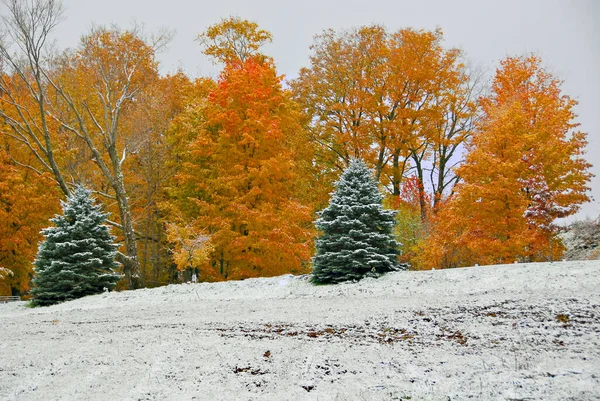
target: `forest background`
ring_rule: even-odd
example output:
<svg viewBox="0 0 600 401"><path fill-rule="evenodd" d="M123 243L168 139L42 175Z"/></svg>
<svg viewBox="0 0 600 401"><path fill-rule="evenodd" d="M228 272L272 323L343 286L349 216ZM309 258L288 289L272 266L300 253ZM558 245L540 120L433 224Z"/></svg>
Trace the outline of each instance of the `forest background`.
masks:
<svg viewBox="0 0 600 401"><path fill-rule="evenodd" d="M375 171L391 206L400 209L398 237L405 245L405 256L416 268L451 267L473 263L496 263L517 260L547 260L560 256L560 243L554 244L556 218L573 215L586 200L590 168L581 157L586 140L575 125L575 103L564 96L564 88L539 57L529 55L504 59L489 83L485 69L475 67L467 53L448 45L442 30L388 29L376 24L320 33L313 42L311 61L290 80L283 81L268 51L272 35L258 26L230 18L230 23L205 32L198 42L221 71L220 76L194 79L181 71L160 75L157 58L172 39L169 31L144 32L138 28L96 27L69 53L39 53L38 77L35 63L24 66L25 76L3 75L3 111L5 118L1 182L5 217L0 264L12 272L2 278L2 292L17 294L27 291L40 229L57 210L59 199L78 181L90 185L114 217L114 232L124 244L121 261L126 275L122 287L155 286L178 280L176 272L199 269L202 281L309 272L315 212L325 206L333 183L352 156L363 158ZM486 194L471 191L488 172L477 155L499 154L487 140L491 133L517 146L503 162L516 175L507 178L506 194L514 195L509 208L486 215L473 215L468 207ZM461 174L467 178L461 201L446 209ZM542 105L545 126L535 122L536 111L522 104ZM561 171L545 168L559 161L575 161ZM536 92L535 98L517 88L524 82ZM450 249L444 249L449 234L456 239ZM41 103L47 108L40 113L28 113ZM231 32L243 34L223 44ZM504 226L494 225L499 216L506 217ZM549 145L545 148L534 146L542 139ZM550 150L561 148L565 159ZM57 38L63 23L56 20ZM230 47L232 43L258 46ZM497 196L498 184L490 196Z"/></svg>

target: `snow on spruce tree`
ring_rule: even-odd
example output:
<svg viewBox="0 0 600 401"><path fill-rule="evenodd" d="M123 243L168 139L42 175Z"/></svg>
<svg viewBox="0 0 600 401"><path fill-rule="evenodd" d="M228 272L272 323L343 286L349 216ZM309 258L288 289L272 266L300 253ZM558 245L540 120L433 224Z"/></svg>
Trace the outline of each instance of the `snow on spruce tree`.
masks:
<svg viewBox="0 0 600 401"><path fill-rule="evenodd" d="M36 276L33 281L34 287L31 292L33 305L44 306L103 292L104 288L112 289L121 277L114 271L119 266L114 260L117 247L107 225L104 224L108 214L102 212L100 207L91 196L91 191L82 186L78 186L67 200L62 203L63 213L51 219L55 226L42 230L45 240L40 244L35 265Z"/></svg>
<svg viewBox="0 0 600 401"><path fill-rule="evenodd" d="M375 276L404 267L398 264L399 243L395 239L393 233L395 211L384 210L382 203L383 197L371 172L362 161L354 159L336 184L336 189L327 208L320 212L315 224L322 234L316 241L316 255L313 259L313 283L318 284L336 283L351 280L359 280L366 276Z"/></svg>

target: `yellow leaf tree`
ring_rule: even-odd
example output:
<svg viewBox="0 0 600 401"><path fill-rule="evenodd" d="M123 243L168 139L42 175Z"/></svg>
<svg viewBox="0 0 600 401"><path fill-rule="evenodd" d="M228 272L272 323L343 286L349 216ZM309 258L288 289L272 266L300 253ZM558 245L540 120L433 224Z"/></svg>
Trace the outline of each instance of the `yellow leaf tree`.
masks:
<svg viewBox="0 0 600 401"><path fill-rule="evenodd" d="M457 170L462 182L457 185L455 195L437 216L431 236L424 243L424 252L421 258L421 267L452 267L469 265L475 263L486 264L511 263L516 260L529 261L552 260L560 256L562 248L553 223L555 219L571 215L579 209L579 205L588 200L589 164L583 157L586 143L585 134L576 130L574 108L576 101L561 93L560 82L544 69L539 58L532 56L505 59L497 71L490 96L481 100L484 116L469 148L465 163Z"/></svg>
<svg viewBox="0 0 600 401"><path fill-rule="evenodd" d="M208 262L208 258L212 248L210 241L210 237L204 232L195 227L190 223L176 222L166 224L166 231L167 239L172 245L171 252L172 250L173 260L179 271L186 271L191 274L192 270L199 269Z"/></svg>
<svg viewBox="0 0 600 401"><path fill-rule="evenodd" d="M245 61L250 57L256 56L260 55L259 50L263 45L272 41L272 36L270 32L260 29L257 23L236 17L229 17L216 24L212 25L203 33L198 36L198 40L204 49L204 54L212 57L224 63L235 61Z"/></svg>

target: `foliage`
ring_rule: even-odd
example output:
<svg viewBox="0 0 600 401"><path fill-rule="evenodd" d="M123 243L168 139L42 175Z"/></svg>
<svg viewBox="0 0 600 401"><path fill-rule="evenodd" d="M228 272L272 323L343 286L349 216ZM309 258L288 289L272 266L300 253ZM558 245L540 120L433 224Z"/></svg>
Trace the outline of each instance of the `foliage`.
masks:
<svg viewBox="0 0 600 401"><path fill-rule="evenodd" d="M394 234L404 246L400 260L418 268L555 259L564 251L556 235L555 219L573 215L587 198L590 165L584 160L585 134L578 132L574 113L575 101L561 93L560 82L547 72L537 57L508 58L501 63L489 95L478 100L480 83L459 49L445 47L443 31L403 28L393 32L377 24L342 31L326 30L315 37L309 64L286 89L273 61L262 52L273 36L254 22L236 17L222 19L197 37L205 54L225 66L219 78L192 79L181 72L161 77L156 54L171 38L165 31L151 38L136 28L98 27L83 36L75 49L55 50L49 39L63 16L61 2L52 0L6 0L1 22L5 34L0 42L0 144L0 266L6 269L0 278L0 294L27 293L33 273L32 263L42 224L57 211L59 192L68 197L75 183L86 183L103 201L121 248L116 257L123 266L123 289L172 283L179 269L199 267L203 281L308 272L314 245L313 213L326 207L335 183L354 158L359 158L374 171L375 181L386 194L385 205L397 210Z"/></svg>
<svg viewBox="0 0 600 401"><path fill-rule="evenodd" d="M591 175L588 170L590 166L584 159L585 134L576 130L573 108L576 102L560 92L560 82L545 70L536 56L505 59L496 75L490 96L482 100L484 116L473 139L465 162L457 172L463 181L456 187L456 193L447 206L437 217L433 235L424 244L423 265L431 267L448 267L481 264L510 263L517 261L555 260L563 252L553 222L556 218L569 216L577 211L581 203L589 200L586 193Z"/></svg>
<svg viewBox="0 0 600 401"><path fill-rule="evenodd" d="M128 178L127 185L128 192L134 201L131 205L131 210L135 224L141 273L145 286L155 286L174 282L178 269L174 266L166 231L165 220L167 214L163 205L168 202L167 186L176 172L180 149L169 135L172 122L188 107L188 101L195 89L195 84L182 71L150 81L143 91L138 92L134 106L127 112L127 117L122 123L122 131L127 134L127 148L130 154L124 166L124 175Z"/></svg>
<svg viewBox="0 0 600 401"><path fill-rule="evenodd" d="M457 49L444 49L442 45L443 36L441 30L432 31L404 29L389 34L383 26L373 25L340 32L328 30L317 36L312 48L311 67L301 69L299 77L291 83L295 99L300 103L308 121L311 139L315 144L316 158L331 180L354 158L361 157L369 167L374 167L376 180L395 196L399 195L403 176L407 172L417 176L423 186L420 196L421 216L425 219L425 177L430 184L436 204L451 190L456 181L452 168L462 144L469 138L476 110L473 94L474 85ZM427 177L425 168L428 164L432 166L431 177Z"/></svg>
<svg viewBox="0 0 600 401"><path fill-rule="evenodd" d="M168 223L166 230L167 239L173 246L173 260L177 267L181 271L187 269L196 269L207 263L212 248L209 236L205 233L196 229L190 224L184 224Z"/></svg>
<svg viewBox="0 0 600 401"><path fill-rule="evenodd" d="M369 275L376 276L399 268L398 261L399 244L393 237L395 211L384 210L382 204L383 196L379 190L371 172L361 160L354 159L336 184L336 189L327 208L320 212L315 224L322 234L316 241L316 254L313 260L313 270L312 281L316 284L337 283L350 280L358 280Z"/></svg>
<svg viewBox="0 0 600 401"><path fill-rule="evenodd" d="M37 243L42 238L39 233L49 217L56 211L58 204L55 192L46 188L51 187L51 181L48 176L38 176L30 170L23 170L11 160L4 150L0 147L0 267L6 269L5 274L0 275L0 295L19 295L24 294L29 290L31 277L33 276L33 262L37 248Z"/></svg>
<svg viewBox="0 0 600 401"><path fill-rule="evenodd" d="M123 264L127 287L134 288L140 285L140 267L137 242L124 167L128 155L136 151L130 147L132 139L131 134L122 123L138 105L147 86L157 79L158 71L155 53L170 40L169 33L162 33L148 40L144 39L139 29L123 30L116 27L92 29L91 33L83 36L77 49L58 52L50 45L49 37L61 18L62 11L61 2L47 0L17 1L11 0L6 3L7 14L2 19L7 35L14 43L0 41L0 51L5 69L0 80L0 115L6 123L1 133L15 145L28 150L33 161L24 166L39 172L50 172L64 195L70 195L70 186L75 182L88 182L102 195L115 200L118 220L114 225L121 229L124 251L117 254L119 261Z"/></svg>
<svg viewBox="0 0 600 401"><path fill-rule="evenodd" d="M204 49L204 54L212 57L224 63L228 63L236 61L244 62L251 57L256 57L261 46L272 41L272 36L270 32L260 29L257 23L235 17L229 17L216 24L211 26L203 33L198 36L198 40Z"/></svg>
<svg viewBox="0 0 600 401"><path fill-rule="evenodd" d="M37 276L33 280L34 287L31 292L33 305L45 306L102 292L105 288L111 290L121 278L114 270L119 266L114 260L117 246L113 243L114 239L110 234L108 226L104 224L107 216L91 197L91 192L82 186L77 186L67 201L62 203L63 213L50 220L56 225L42 230L45 240L40 245L35 263Z"/></svg>
<svg viewBox="0 0 600 401"><path fill-rule="evenodd" d="M281 80L270 61L259 58L250 58L244 62L234 61L226 65L215 88L210 92L207 102L203 102L201 111L193 109L179 120L180 126L192 128L197 135L187 150L189 159L183 163L181 171L175 176L174 203L178 205L178 211L208 233L213 247L209 262L201 270L201 276L209 280L241 278L305 272L310 253L310 209L297 200L294 184L297 179L294 150L289 139L300 131L293 104L281 87Z"/></svg>
<svg viewBox="0 0 600 401"><path fill-rule="evenodd" d="M396 197L387 197L384 201L397 211L396 218L396 224L394 232L397 240L403 245L400 260L413 266L415 257L419 254L418 245L427 235L427 221L429 221L433 202L426 193L425 200L427 207L426 212L427 216L426 222L422 219L420 198L423 190L420 180L415 176L411 176L403 181L401 189L400 195Z"/></svg>

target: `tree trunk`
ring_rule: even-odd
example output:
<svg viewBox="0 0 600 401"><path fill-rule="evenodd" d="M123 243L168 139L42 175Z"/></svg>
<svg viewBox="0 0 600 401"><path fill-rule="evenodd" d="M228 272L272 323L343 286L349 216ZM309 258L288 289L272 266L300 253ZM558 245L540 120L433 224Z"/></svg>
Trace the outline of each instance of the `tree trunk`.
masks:
<svg viewBox="0 0 600 401"><path fill-rule="evenodd" d="M141 272L138 256L136 239L131 217L131 214L122 174L119 167L114 182L114 188L120 215L126 253L125 257L118 261L123 264L123 269L129 288L132 289L140 288L142 284L140 272Z"/></svg>
<svg viewBox="0 0 600 401"><path fill-rule="evenodd" d="M446 183L445 184L446 168L446 161L443 157L445 156L440 154L440 159L439 164L437 181L438 181L437 187L434 193L433 206L433 214L437 213L437 208L439 203L442 199Z"/></svg>
<svg viewBox="0 0 600 401"><path fill-rule="evenodd" d="M420 211L421 221L425 223L427 216L427 205L426 196L424 188L423 169L419 161L415 167L416 167L417 173L418 182L419 186L418 187L418 191Z"/></svg>
<svg viewBox="0 0 600 401"><path fill-rule="evenodd" d="M378 154L378 158L375 173L375 177L378 184L380 181L381 174L384 167L385 153L385 148L381 147Z"/></svg>
<svg viewBox="0 0 600 401"><path fill-rule="evenodd" d="M400 196L402 174L400 170L400 151L396 151L393 156L393 161L392 159L393 165L392 180L393 196Z"/></svg>

